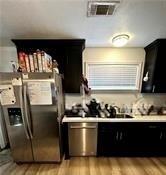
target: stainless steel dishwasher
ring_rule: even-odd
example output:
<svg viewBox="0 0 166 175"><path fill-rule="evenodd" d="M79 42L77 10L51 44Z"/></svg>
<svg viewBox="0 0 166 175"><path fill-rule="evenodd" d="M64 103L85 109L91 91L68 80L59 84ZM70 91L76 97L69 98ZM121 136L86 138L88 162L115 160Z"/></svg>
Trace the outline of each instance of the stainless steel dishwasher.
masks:
<svg viewBox="0 0 166 175"><path fill-rule="evenodd" d="M80 122L82 123L68 123L69 144L69 155L72 156L96 156L97 152L97 132L98 124L96 123L84 123Z"/></svg>

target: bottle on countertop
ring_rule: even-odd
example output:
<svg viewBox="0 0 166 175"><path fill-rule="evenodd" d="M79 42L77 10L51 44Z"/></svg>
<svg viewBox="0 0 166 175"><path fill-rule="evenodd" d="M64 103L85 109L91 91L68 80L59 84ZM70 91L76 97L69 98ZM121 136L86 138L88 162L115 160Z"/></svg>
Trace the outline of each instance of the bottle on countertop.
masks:
<svg viewBox="0 0 166 175"><path fill-rule="evenodd" d="M131 103L128 107L128 112L126 112L130 115L134 114L133 113L133 104Z"/></svg>
<svg viewBox="0 0 166 175"><path fill-rule="evenodd" d="M58 64L56 60L54 59L52 63L52 65L53 71L55 71L58 75L59 73Z"/></svg>
<svg viewBox="0 0 166 175"><path fill-rule="evenodd" d="M106 118L106 116L104 112L105 111L99 110L99 114L101 118Z"/></svg>
<svg viewBox="0 0 166 175"><path fill-rule="evenodd" d="M117 117L116 116L116 109L112 106L110 106L109 109L110 113L110 117L113 118Z"/></svg>
<svg viewBox="0 0 166 175"><path fill-rule="evenodd" d="M120 111L121 113L125 113L125 105L123 104Z"/></svg>
<svg viewBox="0 0 166 175"><path fill-rule="evenodd" d="M109 118L110 117L110 113L108 108L108 104L105 104L105 107L103 111L104 111L106 117Z"/></svg>

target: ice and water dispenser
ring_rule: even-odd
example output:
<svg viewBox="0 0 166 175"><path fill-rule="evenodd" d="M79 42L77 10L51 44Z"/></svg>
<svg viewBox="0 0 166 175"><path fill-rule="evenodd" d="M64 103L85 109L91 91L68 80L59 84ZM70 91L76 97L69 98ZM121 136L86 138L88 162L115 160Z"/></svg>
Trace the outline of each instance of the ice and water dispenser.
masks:
<svg viewBox="0 0 166 175"><path fill-rule="evenodd" d="M11 126L21 126L23 123L22 117L21 108L8 108L8 112L9 120Z"/></svg>

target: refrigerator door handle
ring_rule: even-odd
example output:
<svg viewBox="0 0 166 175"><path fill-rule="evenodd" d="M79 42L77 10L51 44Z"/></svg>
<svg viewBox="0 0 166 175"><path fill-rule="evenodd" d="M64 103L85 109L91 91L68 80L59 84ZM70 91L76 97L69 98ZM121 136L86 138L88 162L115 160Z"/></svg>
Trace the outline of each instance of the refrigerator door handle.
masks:
<svg viewBox="0 0 166 175"><path fill-rule="evenodd" d="M24 113L22 112L22 116L23 126L25 133L26 136L28 140L30 139L26 126ZM22 85L20 88L20 95L19 93L20 101L20 105L21 111L24 111L23 108L23 102L22 97L23 99L22 94Z"/></svg>
<svg viewBox="0 0 166 175"><path fill-rule="evenodd" d="M23 87L23 92L24 102L25 116L27 124L28 129L30 136L31 140L33 137L31 129L29 120L28 115L27 101L27 87L25 84Z"/></svg>

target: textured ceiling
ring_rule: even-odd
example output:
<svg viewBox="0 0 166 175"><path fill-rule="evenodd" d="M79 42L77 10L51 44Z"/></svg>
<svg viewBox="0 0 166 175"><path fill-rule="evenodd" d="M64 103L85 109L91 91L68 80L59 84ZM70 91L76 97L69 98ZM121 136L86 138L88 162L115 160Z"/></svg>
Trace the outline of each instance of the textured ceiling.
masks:
<svg viewBox="0 0 166 175"><path fill-rule="evenodd" d="M166 38L166 0L121 0L121 3L114 15L105 17L87 17L87 4L88 0L0 0L0 46L7 46L12 45L10 39L23 38L86 38L86 47L112 47L112 45L109 41L114 35L123 33L128 34L132 37L126 47L143 47L158 38Z"/></svg>

